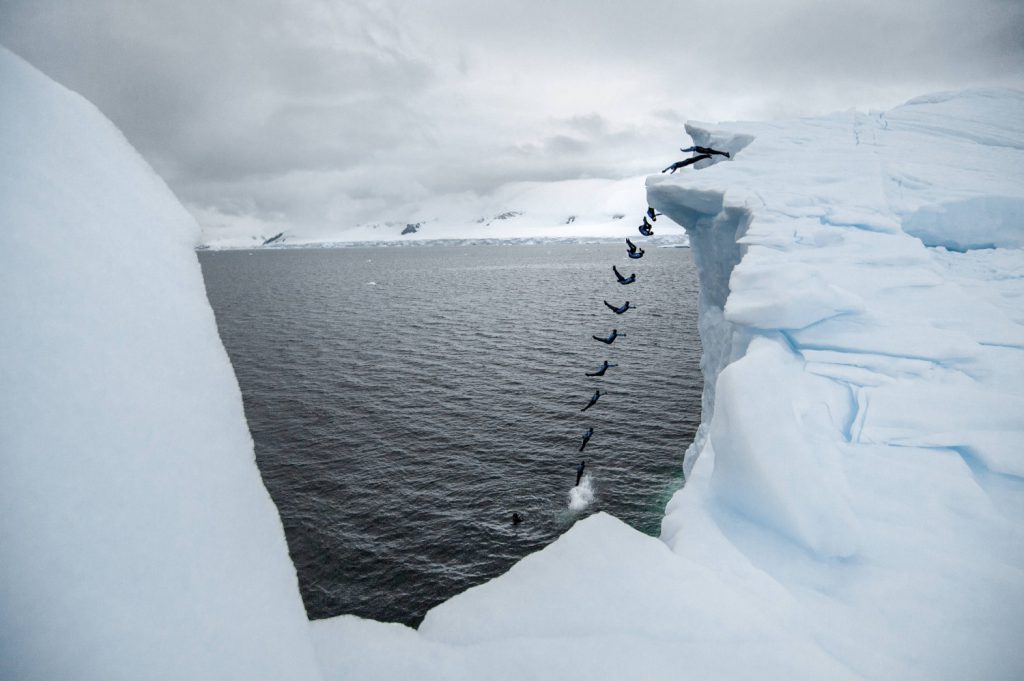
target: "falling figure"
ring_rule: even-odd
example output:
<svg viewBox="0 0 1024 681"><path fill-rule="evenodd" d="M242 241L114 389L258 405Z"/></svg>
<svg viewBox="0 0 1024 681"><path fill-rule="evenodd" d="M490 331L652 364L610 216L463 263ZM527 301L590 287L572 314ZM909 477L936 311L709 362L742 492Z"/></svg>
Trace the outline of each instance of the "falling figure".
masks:
<svg viewBox="0 0 1024 681"><path fill-rule="evenodd" d="M628 277L624 277L617 269L617 267L613 265L613 271L619 283L623 285L633 284L636 280L636 274L634 273Z"/></svg>
<svg viewBox="0 0 1024 681"><path fill-rule="evenodd" d="M629 238L625 239L627 245L628 253L632 254L636 252L637 248L635 244L633 244Z"/></svg>
<svg viewBox="0 0 1024 681"><path fill-rule="evenodd" d="M585 411L594 405L598 401L601 396L600 390L596 390L594 395L591 398L589 402L585 407L580 410Z"/></svg>
<svg viewBox="0 0 1024 681"><path fill-rule="evenodd" d="M667 167L660 172L664 173L670 170L672 175L677 170L702 160L706 160L712 157L708 154L701 154L675 163Z"/></svg>
<svg viewBox="0 0 1024 681"><path fill-rule="evenodd" d="M644 250L641 248L634 252L628 252L627 254L629 258L634 259L638 259L642 258L644 254Z"/></svg>
<svg viewBox="0 0 1024 681"><path fill-rule="evenodd" d="M691 147L679 150L685 153L694 152L701 154L712 155L720 155L731 159L730 153L712 149L713 148L698 146L691 146Z"/></svg>
<svg viewBox="0 0 1024 681"><path fill-rule="evenodd" d="M652 226L647 220L646 215L643 220L643 224L640 225L638 229L643 236L651 236L654 234L653 231Z"/></svg>
<svg viewBox="0 0 1024 681"><path fill-rule="evenodd" d="M596 340L602 342L609 345L613 343L617 337L624 337L627 335L623 333L621 334L617 333L617 329L613 329L611 333L605 338L602 338L595 335L591 336Z"/></svg>
<svg viewBox="0 0 1024 681"><path fill-rule="evenodd" d="M594 430L593 428L590 428L584 433L582 441L579 450L581 453L587 445L593 434Z"/></svg>
<svg viewBox="0 0 1024 681"><path fill-rule="evenodd" d="M603 377L608 368L613 368L619 366L617 365L610 364L606 359L601 368L597 372L589 373L584 374L589 377Z"/></svg>
<svg viewBox="0 0 1024 681"><path fill-rule="evenodd" d="M585 466L585 461L581 461L577 468L577 472L576 485L577 487L579 485L584 472Z"/></svg>
<svg viewBox="0 0 1024 681"><path fill-rule="evenodd" d="M649 206L646 213L648 217L650 217L651 221L656 221L656 218L661 215L661 213L657 213L653 207Z"/></svg>
<svg viewBox="0 0 1024 681"><path fill-rule="evenodd" d="M604 303L608 308L617 314L622 314L631 309L635 309L636 306L627 301L621 306L617 307L612 305L605 300Z"/></svg>

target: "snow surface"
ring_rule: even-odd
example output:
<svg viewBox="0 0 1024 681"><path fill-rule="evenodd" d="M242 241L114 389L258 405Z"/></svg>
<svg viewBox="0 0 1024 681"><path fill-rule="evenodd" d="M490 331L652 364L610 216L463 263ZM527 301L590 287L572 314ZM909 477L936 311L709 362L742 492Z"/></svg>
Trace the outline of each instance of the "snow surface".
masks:
<svg viewBox="0 0 1024 681"><path fill-rule="evenodd" d="M235 381L215 328L194 254L197 226L115 129L87 103L0 50L0 218L9 238L2 257L0 447L0 678L369 679L1024 679L1024 456L1024 282L1020 214L1024 191L1024 93L982 90L925 97L884 113L850 113L783 123L687 127L694 142L735 152L647 182L648 200L688 231L701 280L700 319L705 379L703 424L683 463L689 482L668 504L660 538L647 537L604 513L595 514L497 578L430 610L419 630L345 616L311 623L305 619L279 521L258 475ZM566 187L536 188L538 212ZM634 234L632 206L620 234Z"/></svg>

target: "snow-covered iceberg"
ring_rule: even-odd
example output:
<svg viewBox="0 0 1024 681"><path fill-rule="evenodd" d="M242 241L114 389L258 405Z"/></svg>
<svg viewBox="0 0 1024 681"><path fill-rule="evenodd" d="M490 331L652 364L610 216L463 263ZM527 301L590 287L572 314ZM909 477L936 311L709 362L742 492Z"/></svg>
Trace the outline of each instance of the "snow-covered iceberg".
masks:
<svg viewBox="0 0 1024 681"><path fill-rule="evenodd" d="M705 383L703 425L684 462L689 483L669 502L660 538L647 537L604 513L591 516L499 578L461 594L430 611L419 630L347 617L307 623L278 517L258 475L234 377L218 338L193 251L198 228L156 175L92 106L0 49L0 222L9 238L0 257L0 348L0 678L436 679L944 679L1024 677L1019 635L1024 628L1024 308L1021 207L1024 196L1024 94L1000 89L921 98L884 114L848 113L787 123L689 127L694 142L734 153L648 182L649 201L688 231L700 274Z"/></svg>

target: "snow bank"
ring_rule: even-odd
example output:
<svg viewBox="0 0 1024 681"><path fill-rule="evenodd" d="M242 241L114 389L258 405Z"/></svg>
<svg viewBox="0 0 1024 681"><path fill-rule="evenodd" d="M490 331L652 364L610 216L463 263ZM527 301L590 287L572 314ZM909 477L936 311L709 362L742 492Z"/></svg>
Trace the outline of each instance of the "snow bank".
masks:
<svg viewBox="0 0 1024 681"><path fill-rule="evenodd" d="M259 477L234 375L218 337L194 251L198 226L117 130L91 104L49 80L0 47L0 219L6 239L0 255L0 348L0 649L0 679L311 679L319 676L279 517Z"/></svg>

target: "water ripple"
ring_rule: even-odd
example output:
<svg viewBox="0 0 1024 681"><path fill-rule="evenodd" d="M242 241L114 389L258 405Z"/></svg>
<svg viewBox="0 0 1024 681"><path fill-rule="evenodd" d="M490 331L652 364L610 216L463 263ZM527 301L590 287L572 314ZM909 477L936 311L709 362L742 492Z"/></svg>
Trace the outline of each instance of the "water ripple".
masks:
<svg viewBox="0 0 1024 681"><path fill-rule="evenodd" d="M222 337L237 373L263 479L280 511L308 613L313 619L347 613L416 625L432 605L507 570L515 561L553 541L581 516L567 509L582 431L593 425L596 433L584 453L595 496L585 513L607 510L645 532L657 534L667 496L680 484L681 458L699 421L701 381L696 323L697 278L686 249L662 249L634 267L639 281L626 293L640 308L617 318L600 301L625 299L609 268L625 259L621 245L558 245L340 249L202 253L200 259ZM629 335L608 347L590 339L614 328ZM605 360L619 365L602 378L585 377ZM585 414L579 411L597 386L606 396ZM526 518L518 527L508 522L512 510Z"/></svg>

